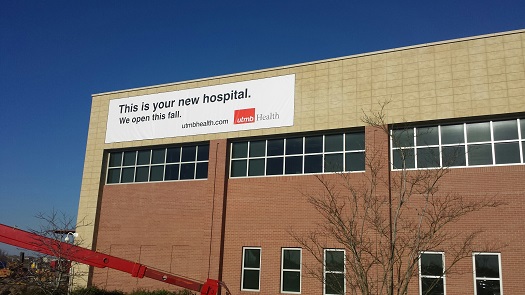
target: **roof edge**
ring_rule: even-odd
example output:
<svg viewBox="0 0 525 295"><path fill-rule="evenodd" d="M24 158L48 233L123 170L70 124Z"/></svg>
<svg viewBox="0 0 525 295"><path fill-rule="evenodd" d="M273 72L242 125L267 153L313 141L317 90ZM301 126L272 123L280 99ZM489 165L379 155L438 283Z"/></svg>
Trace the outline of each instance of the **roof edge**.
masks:
<svg viewBox="0 0 525 295"><path fill-rule="evenodd" d="M473 40L514 34L525 33L525 28L516 30L494 33L473 36L433 42L382 50L345 56L300 63L296 64L287 65L235 73L194 79L147 86L118 90L92 94L92 97L128 92L133 91L151 89L177 85L188 83L200 82L205 80L225 78L240 76L250 74L286 69L297 67L310 65L347 59L374 55L399 51L438 45L454 43Z"/></svg>

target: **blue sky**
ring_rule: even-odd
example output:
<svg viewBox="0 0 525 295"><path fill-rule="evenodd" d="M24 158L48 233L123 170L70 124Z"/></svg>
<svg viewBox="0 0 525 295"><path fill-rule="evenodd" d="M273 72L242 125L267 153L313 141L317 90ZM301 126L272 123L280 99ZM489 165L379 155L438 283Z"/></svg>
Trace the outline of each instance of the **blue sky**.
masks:
<svg viewBox="0 0 525 295"><path fill-rule="evenodd" d="M46 1L2 0L0 4L0 223L17 226L24 229L37 227L39 222L34 216L39 212L60 211L76 218L91 103L91 94L293 64L424 43L525 28L525 0L366 1L161 1Z"/></svg>

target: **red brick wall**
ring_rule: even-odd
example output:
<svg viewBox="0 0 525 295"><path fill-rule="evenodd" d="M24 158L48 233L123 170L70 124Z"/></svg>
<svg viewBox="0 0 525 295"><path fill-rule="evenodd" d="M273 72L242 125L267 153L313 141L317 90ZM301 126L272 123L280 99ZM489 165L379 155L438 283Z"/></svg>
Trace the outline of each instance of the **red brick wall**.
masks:
<svg viewBox="0 0 525 295"><path fill-rule="evenodd" d="M280 294L280 276L281 248L286 247L300 247L289 232L304 234L314 229L319 221L318 214L307 201L307 195L323 191L319 181L312 175L242 178L228 179L225 169L227 162L227 145L225 140L210 142L209 180L169 182L149 184L108 185L104 187L101 198L100 219L97 238L97 250L132 260L137 260L156 268L191 277L204 281L208 275L208 264L211 256L209 277L218 278L220 274L220 241L224 198L226 198L223 266L222 277L234 294L254 294L240 291L242 251L243 246L262 247L261 276L261 294ZM525 251L522 246L525 240L525 165L475 168L454 168L441 180L439 188L441 194L456 193L471 199L495 196L508 204L495 209L476 212L446 229L450 232L460 234L479 229L484 231L477 243L478 251L485 251L487 247L501 246L503 290L507 294L523 294L525 290L520 280L525 270ZM112 270L96 270L93 279L94 283L109 289L164 288L169 286L149 280L138 280ZM447 276L447 294L473 294L472 257L459 262L453 272ZM387 164L388 147L386 135L376 128L366 128L367 153ZM303 267L302 280L302 294L322 294L322 284L317 280L308 276ZM350 178L358 184L371 174L367 173L351 173ZM312 266L316 265L315 259L303 249L303 263ZM418 294L418 278L414 277L408 294ZM427 249L445 252L445 261L449 263L446 243L438 249ZM324 179L338 182L339 175L322 175ZM386 179L388 169L385 164L381 176ZM210 239L213 231L212 249L210 257ZM226 197L224 191L225 179L227 183ZM386 194L386 186L379 193Z"/></svg>
<svg viewBox="0 0 525 295"><path fill-rule="evenodd" d="M98 225L96 250L102 252L141 263L162 270L203 281L208 277L217 278L219 274L219 261L225 169L226 141L211 141L210 146L208 180L179 181L143 184L129 184L107 185L103 188L99 216L100 220ZM169 285L148 279L136 279L127 274L107 269L94 269L93 284L109 289L118 289L126 291L143 288L163 289L175 289Z"/></svg>

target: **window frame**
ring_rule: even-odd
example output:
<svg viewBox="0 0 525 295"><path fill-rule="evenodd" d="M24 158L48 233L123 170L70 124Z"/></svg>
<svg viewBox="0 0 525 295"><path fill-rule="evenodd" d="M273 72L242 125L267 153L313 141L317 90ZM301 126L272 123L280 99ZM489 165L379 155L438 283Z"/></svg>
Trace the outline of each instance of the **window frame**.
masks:
<svg viewBox="0 0 525 295"><path fill-rule="evenodd" d="M135 149L129 149L113 150L107 151L107 158L105 170L105 185L131 184L142 183L176 181L199 180L204 180L208 179L209 154L209 142L202 142L198 143L159 147L154 147ZM193 165L193 177L182 178L183 165ZM193 159L189 160L183 159L182 151L186 148L193 149L194 154ZM167 179L168 166L177 166L176 171L177 177L173 179ZM178 149L178 160L170 161L168 158L168 151L171 149ZM147 175L147 179L138 179L138 171L148 168ZM129 155L134 153L134 164L125 163L125 154ZM140 154L149 154L149 159L148 163L139 163ZM160 179L152 179L153 169L160 173L160 166L162 170L162 177ZM123 181L123 173L130 173L132 168L133 178L129 181ZM154 159L154 154L159 151L163 151L163 157L162 162L157 162L161 159ZM118 165L112 165L111 160L113 156L120 157ZM199 156L202 148L208 151L207 156L202 159ZM118 181L110 181L110 176L114 173L118 173ZM206 177L199 177L199 172L204 172L205 167Z"/></svg>
<svg viewBox="0 0 525 295"><path fill-rule="evenodd" d="M261 265L262 257L262 248L260 247L253 247L249 246L247 247L243 247L242 261L241 270L241 291L258 292L260 292L261 286L261 275L262 263ZM244 282L245 270L257 270L258 272L258 289L250 289L244 288ZM246 250L258 250L259 252L259 268L252 268L250 267L246 268L245 266Z"/></svg>
<svg viewBox="0 0 525 295"><path fill-rule="evenodd" d="M473 275L474 291L474 295L477 295L477 281L480 280L484 280L499 281L500 294L504 294L502 280L502 274L501 257L501 253L489 252L473 252L472 254L473 268ZM480 256L481 255L493 255L497 256L498 260L498 271L499 277L497 278L481 277L477 277L476 264L476 256Z"/></svg>
<svg viewBox="0 0 525 295"><path fill-rule="evenodd" d="M365 130L351 130L328 133L318 133L299 135L291 134L285 137L272 137L234 141L230 142L229 178L264 177L317 174L340 173L361 173L365 171L366 167L366 153ZM321 137L321 151L308 151L307 141L317 137ZM288 150L288 141L294 142L294 148L298 138L301 140L302 147L302 152L298 153L295 150L292 154ZM251 155L251 148L252 144L259 144L264 141L264 150L263 154ZM269 145L282 141L282 151L277 154L269 154ZM359 149L346 140L352 141L354 133L362 136L362 149ZM334 151L331 147L326 145L331 141L326 138L332 139L337 136L341 136L342 141ZM336 162L336 166L332 167L327 164L327 159L333 157L341 157L341 167ZM262 172L258 169L256 174L250 174L251 170L251 163L259 165L263 164ZM362 170L351 170L353 162L360 164L362 156L364 159ZM300 161L301 166L300 171L296 169L294 165L287 166L289 163ZM360 155L353 161L346 161L353 155ZM312 171L307 171L307 164L314 165ZM317 157L321 157L320 170L318 168L318 161ZM279 170L274 172L269 169L270 167ZM279 166L272 166L275 162ZM243 148L239 151L237 148ZM235 155L238 151L239 155Z"/></svg>
<svg viewBox="0 0 525 295"><path fill-rule="evenodd" d="M302 248L286 247L287 248L282 248L281 253L281 273L280 288L280 292L286 294L301 294L302 290ZM284 273L286 272L298 272L299 274L299 290L298 292L290 291L284 291L283 289L284 277ZM284 266L284 261L285 251L299 251L299 269L285 269Z"/></svg>
<svg viewBox="0 0 525 295"><path fill-rule="evenodd" d="M468 121L460 123L446 122L443 124L425 124L415 125L405 128L396 128L390 125L390 155L392 160L390 164L393 171L398 171L404 169L401 167L396 167L395 162L396 155L402 151L407 151L411 153L406 161L414 167L406 167L407 170L430 169L439 169L445 167L455 168L458 167L479 167L498 166L521 165L525 164L525 130L522 130L524 125L525 117L518 117L512 118L504 118L495 120L477 121ZM517 149L519 161L515 162L498 162L496 153L498 148L502 148L505 146L516 145ZM469 158L469 149L477 146L482 147L490 147L490 163L478 164L472 162L473 158ZM514 121L516 124L517 137L510 139L496 139L501 133L497 133L495 125L508 121ZM439 160L439 165L426 167L421 167L418 157L419 153L431 149L437 149ZM452 143L443 143L443 128L450 126L462 126L462 138L460 142ZM482 124L489 123L489 138L481 140L470 140L468 128L477 124ZM418 143L418 131L426 128L436 128L437 132L438 142L430 144ZM462 164L452 163L451 165L444 163L444 150L448 148L457 148L461 153ZM407 143L402 140L396 144L394 137L396 131L404 132L405 131L412 135L411 141L410 145L403 145ZM411 139L409 137L400 139Z"/></svg>
<svg viewBox="0 0 525 295"><path fill-rule="evenodd" d="M443 294L445 295L447 294L446 287L446 281L445 252L435 251L423 251L419 253L418 266L419 270L418 270L419 292L420 295L425 295L427 294L423 294L423 287L422 278L439 279L443 280ZM423 275L422 273L421 262L422 258L421 260L423 254L440 254L442 259L442 274L441 276L429 275Z"/></svg>
<svg viewBox="0 0 525 295"><path fill-rule="evenodd" d="M342 274L343 276L343 292L342 294L346 294L346 250L341 248L328 248L323 251L324 255L323 260L323 295L340 295L340 294L326 293L326 280L327 274ZM343 271L327 271L326 268L326 260L327 256L326 253L328 252L343 252Z"/></svg>

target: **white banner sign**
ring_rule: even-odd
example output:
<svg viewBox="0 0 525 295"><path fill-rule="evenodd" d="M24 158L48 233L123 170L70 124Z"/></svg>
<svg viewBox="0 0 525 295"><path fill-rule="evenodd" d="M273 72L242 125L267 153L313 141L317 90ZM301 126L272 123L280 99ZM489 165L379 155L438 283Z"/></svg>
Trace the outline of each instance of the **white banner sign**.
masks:
<svg viewBox="0 0 525 295"><path fill-rule="evenodd" d="M116 99L110 100L105 142L108 143L192 135L288 126L292 126L294 117L294 103L295 75L282 76L206 87Z"/></svg>

